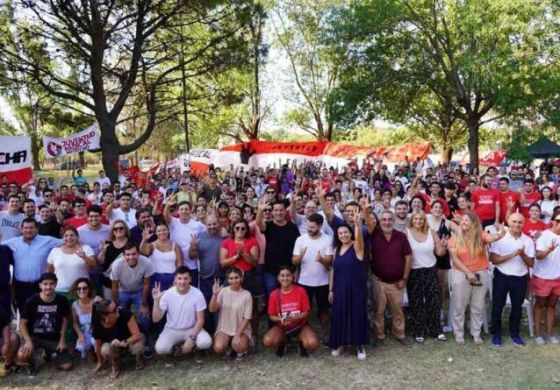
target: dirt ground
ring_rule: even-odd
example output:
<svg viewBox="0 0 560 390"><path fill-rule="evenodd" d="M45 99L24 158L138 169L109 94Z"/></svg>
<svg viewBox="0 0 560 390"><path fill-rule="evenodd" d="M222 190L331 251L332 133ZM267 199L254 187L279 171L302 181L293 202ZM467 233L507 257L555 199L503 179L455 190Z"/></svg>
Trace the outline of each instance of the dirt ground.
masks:
<svg viewBox="0 0 560 390"><path fill-rule="evenodd" d="M278 359L272 351L261 350L238 362L217 357L213 354L205 355L199 365L191 357L176 361L173 367L167 367L164 360L156 359L148 362L144 371L135 371L131 363L115 381L108 378L108 369L94 376L91 371L93 364L81 363L69 373L58 372L51 367L42 367L36 378L29 378L23 371L0 379L0 387L19 389L94 389L98 388L115 389L280 389L284 388L317 389L487 389L535 389L556 388L560 386L560 371L557 366L560 359L560 346L548 345L539 347L529 340L526 348L516 348L507 340L501 349L491 349L487 339L484 346L477 346L467 339L467 346L458 347L451 340L445 343L429 340L423 345L419 345L410 340L410 346L404 347L389 338L383 346L367 348L368 358L365 362L358 361L353 352L337 359L331 358L328 350L323 348L318 350L307 359L300 358L295 347L290 348L284 358Z"/></svg>

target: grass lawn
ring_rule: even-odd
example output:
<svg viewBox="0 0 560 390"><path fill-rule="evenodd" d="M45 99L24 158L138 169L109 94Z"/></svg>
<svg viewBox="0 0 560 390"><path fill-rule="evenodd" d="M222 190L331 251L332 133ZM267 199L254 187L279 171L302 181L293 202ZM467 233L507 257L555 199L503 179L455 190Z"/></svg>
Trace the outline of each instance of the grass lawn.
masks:
<svg viewBox="0 0 560 390"><path fill-rule="evenodd" d="M358 362L353 352L338 359L331 358L328 350L321 347L308 359L300 358L295 347L291 348L283 359L278 359L272 351L260 351L239 362L219 358L212 354L203 357L203 363L197 365L192 358L179 359L173 367L166 367L163 361L157 358L148 362L144 371L134 371L132 362L115 381L108 379L108 369L97 375L91 373L92 364L81 363L70 373L57 372L51 367L42 367L37 377L29 378L24 372L0 379L0 383L11 388L85 389L96 388L119 389L271 389L287 388L318 389L480 389L534 389L557 388L560 381L560 346L550 345L538 347L528 338L528 347L516 348L506 338L504 347L497 350L490 348L487 338L484 346L476 346L468 336L466 346L458 347L451 341L444 343L428 339L425 345L412 344L408 347L400 346L396 341L389 338L382 347L367 349L368 359L364 362Z"/></svg>

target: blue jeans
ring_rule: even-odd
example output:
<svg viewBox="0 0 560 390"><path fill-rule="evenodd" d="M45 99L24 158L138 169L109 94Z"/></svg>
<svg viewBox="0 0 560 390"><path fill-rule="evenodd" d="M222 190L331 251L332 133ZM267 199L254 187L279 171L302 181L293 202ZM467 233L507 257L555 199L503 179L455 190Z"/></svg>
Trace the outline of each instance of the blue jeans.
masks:
<svg viewBox="0 0 560 390"><path fill-rule="evenodd" d="M277 275L274 274L269 272L264 272L264 280L265 290L267 302L271 292L275 289L278 288L279 284Z"/></svg>
<svg viewBox="0 0 560 390"><path fill-rule="evenodd" d="M200 278L199 282L199 289L203 294L208 306L212 295L212 287L214 283L214 278ZM214 335L217 325L218 317L218 313L210 313L207 307L205 311L205 317L204 328L210 335ZM220 282L224 282L223 281L220 277Z"/></svg>
<svg viewBox="0 0 560 390"><path fill-rule="evenodd" d="M524 302L527 285L527 276L513 276L504 274L495 267L492 289L492 335L501 336L502 320L502 314L506 301L509 292L511 307L509 322L510 337L519 336L520 330L520 324L522 312L522 306Z"/></svg>
<svg viewBox="0 0 560 390"><path fill-rule="evenodd" d="M138 323L141 331L145 334L148 334L151 324L151 320L149 316L144 316L141 311L142 305L142 290L139 290L135 292L129 292L119 291L119 307L121 308L130 309L133 305L136 310Z"/></svg>

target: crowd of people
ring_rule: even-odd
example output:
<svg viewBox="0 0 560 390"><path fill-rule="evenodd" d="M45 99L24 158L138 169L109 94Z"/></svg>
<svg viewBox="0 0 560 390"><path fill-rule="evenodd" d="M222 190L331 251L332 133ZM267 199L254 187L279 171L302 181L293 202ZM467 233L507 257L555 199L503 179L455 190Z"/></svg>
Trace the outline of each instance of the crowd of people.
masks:
<svg viewBox="0 0 560 390"><path fill-rule="evenodd" d="M3 181L0 188L0 303L1 351L8 371L23 366L34 375L41 360L50 361L58 368L69 371L78 359L88 360L96 372L110 365L111 377L119 376L124 355L134 355L136 370L157 353L171 362L178 356L212 348L216 354L239 360L263 345L282 357L292 342L304 358L321 346L329 348L334 359L352 350L359 360L366 360L366 347L372 343L381 347L389 333L401 344L408 345L407 330L415 342L424 343L428 338L444 343L450 330L457 345L464 345L466 329L475 344L481 344L488 291L491 297L491 345L498 348L505 342L502 332L502 311L510 297L509 338L514 346L525 346L520 329L523 302L534 296L535 344L560 343L554 334L555 308L560 292L560 165L544 164L534 171L527 166L488 167L483 174L460 167L432 166L426 161L407 160L390 167L379 161L366 160L338 169L313 162L295 162L264 168L211 168L199 176L174 169L152 176L142 188L125 176L112 183L101 170L97 178L85 178L80 170L68 181L39 177L23 185ZM310 325L310 316L317 314L317 326ZM448 319L442 307L450 306Z"/></svg>

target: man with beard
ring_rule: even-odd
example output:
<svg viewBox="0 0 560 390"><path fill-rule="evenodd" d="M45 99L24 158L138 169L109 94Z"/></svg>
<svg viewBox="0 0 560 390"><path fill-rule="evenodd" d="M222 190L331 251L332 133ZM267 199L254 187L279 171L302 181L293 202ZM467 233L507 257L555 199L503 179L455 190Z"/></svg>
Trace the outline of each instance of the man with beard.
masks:
<svg viewBox="0 0 560 390"><path fill-rule="evenodd" d="M322 338L325 342L328 336L329 314L329 304L328 300L329 288L329 267L331 266L333 258L333 238L323 233L322 234L323 218L320 214L315 213L307 216L307 233L297 238L294 247L292 261L293 264L300 267L298 283L305 288L311 304L315 301L317 306L319 319L321 324L321 332Z"/></svg>
<svg viewBox="0 0 560 390"><path fill-rule="evenodd" d="M395 208L395 214L394 229L401 232L405 231L408 221L408 213L409 207L407 202L401 200L396 203Z"/></svg>
<svg viewBox="0 0 560 390"><path fill-rule="evenodd" d="M212 296L212 287L216 279L223 280L223 274L220 263L220 249L223 239L221 235L219 221L215 214L211 214L206 217L206 231L203 231L191 238L188 256L193 259L199 259L199 289L203 293L207 306ZM205 327L209 333L213 334L217 321L217 316L205 310Z"/></svg>
<svg viewBox="0 0 560 390"><path fill-rule="evenodd" d="M509 186L510 180L506 176L499 178L498 184L500 208L501 212L500 215L500 219L501 223L505 223L508 218L508 214L516 212L520 204L520 192L510 190Z"/></svg>
<svg viewBox="0 0 560 390"><path fill-rule="evenodd" d="M492 179L487 173L481 176L481 186L473 191L471 197L471 201L473 206L473 210L480 220L483 228L494 224L498 225L500 218L500 200L498 191L491 188L491 183Z"/></svg>
<svg viewBox="0 0 560 390"><path fill-rule="evenodd" d="M380 217L380 227L374 229L371 240L372 250L372 270L374 277L373 295L376 305L374 316L375 334L377 342L382 342L385 338L385 310L388 302L391 310L393 328L392 332L401 344L405 344L405 318L402 308L403 294L412 266L412 254L410 245L405 234L394 229L395 216L391 211L384 211Z"/></svg>
<svg viewBox="0 0 560 390"><path fill-rule="evenodd" d="M36 348L43 348L49 357L55 353L54 363L58 368L66 371L72 369L72 363L65 341L65 335L68 324L67 317L69 313L69 308L67 300L64 296L55 294L57 279L55 273L47 273L41 275L39 282L40 293L31 296L26 302L21 314L19 328L24 343L18 352L18 360L29 364L28 369L30 375L36 375L36 363L33 358L33 353Z"/></svg>

